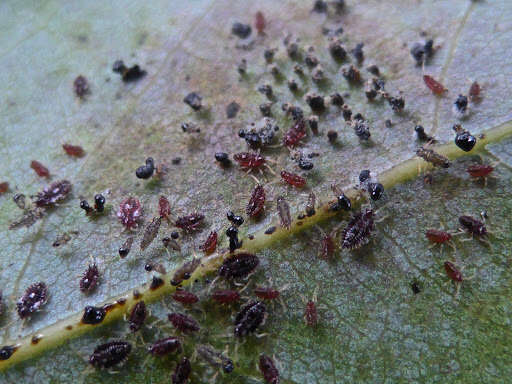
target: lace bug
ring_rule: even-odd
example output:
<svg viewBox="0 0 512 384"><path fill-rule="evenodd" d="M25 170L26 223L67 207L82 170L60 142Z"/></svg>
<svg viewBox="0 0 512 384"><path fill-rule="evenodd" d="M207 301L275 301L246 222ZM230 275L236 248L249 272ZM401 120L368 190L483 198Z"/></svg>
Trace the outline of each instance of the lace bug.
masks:
<svg viewBox="0 0 512 384"><path fill-rule="evenodd" d="M181 313L172 313L168 315L168 319L173 325L177 329L182 332L187 333L191 333L199 331L200 327L196 320L191 317Z"/></svg>
<svg viewBox="0 0 512 384"><path fill-rule="evenodd" d="M30 316L35 312L40 310L42 306L46 304L48 300L48 290L46 284L43 282L39 282L29 286L24 293L18 300L16 304L18 314L21 319L24 319Z"/></svg>
<svg viewBox="0 0 512 384"><path fill-rule="evenodd" d="M123 341L113 341L97 346L93 352L90 356L89 361L90 364L97 368L110 368L123 362L127 357L130 353L132 348L130 343Z"/></svg>
<svg viewBox="0 0 512 384"><path fill-rule="evenodd" d="M182 349L180 340L175 337L168 337L163 339L158 340L154 343L148 347L148 352L154 356L164 356L168 354L176 352L180 353Z"/></svg>
<svg viewBox="0 0 512 384"><path fill-rule="evenodd" d="M242 337L254 332L263 322L265 318L266 312L266 306L261 302L257 301L255 302L251 302L242 308L235 318L235 322L234 335L237 337Z"/></svg>
<svg viewBox="0 0 512 384"><path fill-rule="evenodd" d="M198 302L199 298L193 293L188 291L182 290L177 290L171 297L176 301L177 301L183 304L193 304Z"/></svg>
<svg viewBox="0 0 512 384"><path fill-rule="evenodd" d="M269 384L279 384L280 378L279 372L275 365L274 361L269 357L261 353L259 360L259 368L263 375L265 382Z"/></svg>
<svg viewBox="0 0 512 384"><path fill-rule="evenodd" d="M93 265L89 265L87 269L82 276L79 283L80 291L87 294L92 292L96 287L98 283L99 279L99 272L98 268L96 264L91 264Z"/></svg>
<svg viewBox="0 0 512 384"><path fill-rule="evenodd" d="M35 171L38 176L42 177L46 177L46 178L50 177L50 173L47 167L46 168L43 164L36 160L32 160L30 164L30 167Z"/></svg>
<svg viewBox="0 0 512 384"><path fill-rule="evenodd" d="M137 332L142 326L147 317L148 313L146 306L144 301L140 301L134 305L130 312L128 320L129 324L129 328L131 332Z"/></svg>
<svg viewBox="0 0 512 384"><path fill-rule="evenodd" d="M262 186L258 184L254 189L252 193L248 204L246 208L246 214L250 217L254 218L259 216L263 211L266 198L265 190Z"/></svg>

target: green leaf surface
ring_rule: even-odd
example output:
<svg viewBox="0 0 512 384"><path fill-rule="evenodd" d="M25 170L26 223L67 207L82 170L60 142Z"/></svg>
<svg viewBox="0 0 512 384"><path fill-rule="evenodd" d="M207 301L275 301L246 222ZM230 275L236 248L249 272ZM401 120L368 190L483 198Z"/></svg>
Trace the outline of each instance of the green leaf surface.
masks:
<svg viewBox="0 0 512 384"><path fill-rule="evenodd" d="M324 203L333 197L329 187L334 181L345 190L355 185L361 169L370 169L375 176L413 157L418 146L413 127L420 123L441 142L453 142L453 102L459 93L466 94L473 79L482 85L484 95L461 124L476 136L498 126L510 132L512 100L509 96L512 67L510 60L512 7L506 1L350 1L341 15L313 13L311 1L174 1L142 2L5 2L0 5L0 96L1 161L0 180L11 184L8 192L0 196L0 280L4 304L0 322L0 346L43 332L50 326L81 312L86 305L99 305L148 281L152 277L143 268L148 261L162 263L169 272L191 258L212 229L219 233L221 249L227 247L225 211L243 214L255 181L236 166L223 170L213 159L215 151L234 153L247 150L237 131L261 120L258 104L268 101L256 89L264 83L273 84L275 100L272 110L282 135L293 123L280 109L285 101L302 107L306 114L311 113L303 97L309 90L324 95L340 92L355 113L361 112L371 124L372 143L363 145L333 105L320 115L320 136L309 135L300 150L319 153L304 190L291 189L269 171L254 175L265 185L268 200L264 217L258 221L247 220L240 230L242 237L269 228L277 220L276 197L282 195L289 203L294 218L303 210L310 190ZM317 227L283 236L259 250L261 265L243 293L245 303L258 283L283 287L282 300L268 305L269 315L260 332L268 335L237 340L233 336L233 319L240 306L221 307L208 300L207 276L201 276L191 289L203 300L188 310L166 297L150 306L151 316L140 336L130 334L123 320L95 329L30 359L0 372L0 382L168 383L178 358L149 359L144 347L158 338L175 333L165 317L169 310L186 311L199 321L203 330L196 336L184 338L186 355L192 357L197 344L211 344L234 359L236 370L229 376L195 358L191 382L255 383L264 381L256 366L260 352L277 360L283 383L400 382L503 382L512 374L510 318L512 314L510 266L512 197L512 142L508 139L488 146L482 156L470 155L455 161L450 169L433 171L433 184L425 184L423 177L395 185L376 206L379 220L369 244L356 252L338 251L332 263L318 258L321 232ZM371 78L365 67L377 63L391 95L403 94L406 104L404 113L396 115L385 101L367 102L363 86L349 86L327 51L328 39L321 30L344 28L341 38L348 51L362 41L366 59L360 68L363 79ZM159 241L175 229L165 221L155 242L143 252L139 248L143 230L156 214L160 194L169 197L174 217L200 211L207 221L198 233L180 235L181 252L167 253ZM67 179L73 184L72 194L29 228L7 229L24 214L11 200L17 192L31 197L52 181ZM424 235L426 228L457 229L460 214L478 215L485 209L488 215L489 242L456 235L452 247L431 247ZM89 368L86 360L96 345L111 339L128 339L135 347L127 362L114 374ZM304 51L312 45L328 80L316 85L305 63L305 79L297 77L282 41L290 33ZM27 322L18 319L15 302L31 283L43 281L49 286L50 302ZM129 195L139 198L144 208L144 222L130 234L115 217L120 202ZM256 12L263 11L268 23L263 37L252 32L249 50L230 32L233 21L252 23ZM423 32L440 46L424 68L415 65L408 50ZM93 259L101 270L100 286L88 297L78 290L78 278ZM161 180L142 181L133 174L149 155L169 167ZM148 74L137 82L123 83L111 66L116 59L141 66ZM107 197L106 214L96 218L85 216L78 203L100 191ZM274 170L300 172L285 147L265 150ZM472 279L463 282L459 294L443 272L445 260L456 261ZM487 183L472 180L464 169L478 161L497 164ZM305 302L317 296L320 325L310 329L303 320ZM87 77L92 92L82 101L74 97L72 83L79 73ZM275 62L285 80L274 79L262 55L265 48L278 47ZM434 97L423 83L422 73L431 74L449 90L441 97ZM192 90L203 95L203 112L193 112L182 100ZM77 159L68 157L60 147L64 142L83 146L87 156ZM30 160L39 160L51 170L51 180L40 179L30 168ZM129 256L120 260L117 249L132 234L136 240ZM321 224L325 233L347 222L347 216L338 216ZM181 122L197 122L202 132L196 136L182 133ZM242 107L235 119L226 118L226 106L234 100ZM291 94L285 79L295 77L303 92ZM71 240L58 248L51 246L62 233L70 233ZM338 145L329 144L325 133L331 129L338 131ZM247 59L247 74L241 77L236 68L242 59ZM417 282L422 291L414 296L410 283ZM404 180L399 173L391 184Z"/></svg>

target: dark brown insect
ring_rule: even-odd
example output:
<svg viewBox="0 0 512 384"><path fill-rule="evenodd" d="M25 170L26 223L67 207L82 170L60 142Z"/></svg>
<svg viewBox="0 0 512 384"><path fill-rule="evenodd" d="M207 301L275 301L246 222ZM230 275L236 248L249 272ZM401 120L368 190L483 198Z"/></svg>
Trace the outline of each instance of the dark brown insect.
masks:
<svg viewBox="0 0 512 384"><path fill-rule="evenodd" d="M207 238L203 244L200 248L205 254L210 254L214 252L216 248L217 244L217 232L213 231L212 231Z"/></svg>
<svg viewBox="0 0 512 384"><path fill-rule="evenodd" d="M150 285L150 290L154 290L159 288L164 285L164 280L156 276L153 276Z"/></svg>
<svg viewBox="0 0 512 384"><path fill-rule="evenodd" d="M258 217L263 211L266 198L265 190L262 186L258 184L254 189L252 193L248 204L246 208L246 212L249 217Z"/></svg>
<svg viewBox="0 0 512 384"><path fill-rule="evenodd" d="M481 88L478 82L474 81L471 85L469 91L469 96L471 101L475 101L479 99L480 98Z"/></svg>
<svg viewBox="0 0 512 384"><path fill-rule="evenodd" d="M159 213L160 217L164 219L168 219L171 213L171 209L169 200L165 197L164 196L160 196L158 206L159 204Z"/></svg>
<svg viewBox="0 0 512 384"><path fill-rule="evenodd" d="M241 309L241 310L237 315L235 319L235 323L234 334L237 337L242 337L254 332L263 322L265 318L266 312L266 306L261 302L257 301L255 302L251 302Z"/></svg>
<svg viewBox="0 0 512 384"><path fill-rule="evenodd" d="M187 333L191 333L199 331L200 327L196 320L191 317L181 313L172 313L168 314L168 318L175 328L182 332Z"/></svg>
<svg viewBox="0 0 512 384"><path fill-rule="evenodd" d="M157 235L159 231L161 223L161 217L154 217L152 221L147 226L144 231L143 237L141 241L140 247L143 252L149 245L150 245Z"/></svg>
<svg viewBox="0 0 512 384"><path fill-rule="evenodd" d="M6 346L3 346L0 350L0 361L4 360L8 360L12 355L18 348L18 346L14 345L10 345Z"/></svg>
<svg viewBox="0 0 512 384"><path fill-rule="evenodd" d="M88 324L92 325L101 323L105 317L106 316L106 312L105 308L101 307L87 306L84 309L84 313L82 317L81 322L84 324Z"/></svg>
<svg viewBox="0 0 512 384"><path fill-rule="evenodd" d="M189 360L187 357L183 357L182 359L177 365L173 374L172 375L171 380L172 378L172 384L184 384L187 382L189 377L191 373L191 365Z"/></svg>
<svg viewBox="0 0 512 384"><path fill-rule="evenodd" d="M131 249L131 247L133 243L134 237L128 237L118 251L121 258L125 258L129 253Z"/></svg>
<svg viewBox="0 0 512 384"><path fill-rule="evenodd" d="M131 311L128 319L129 325L131 332L137 332L142 326L146 318L147 318L148 312L144 301L140 301L135 304Z"/></svg>
<svg viewBox="0 0 512 384"><path fill-rule="evenodd" d="M445 270L448 277L455 282L459 283L463 281L463 277L461 272L455 265L455 264L449 261L445 261L444 266Z"/></svg>
<svg viewBox="0 0 512 384"><path fill-rule="evenodd" d="M266 21L264 16L262 12L261 11L257 11L255 15L255 27L258 33L259 34L263 34L266 26Z"/></svg>
<svg viewBox="0 0 512 384"><path fill-rule="evenodd" d="M74 91L76 96L80 98L84 98L90 91L88 82L86 78L82 75L80 75L75 78L73 85Z"/></svg>
<svg viewBox="0 0 512 384"><path fill-rule="evenodd" d="M242 278L246 277L255 270L259 263L259 260L257 256L253 254L243 252L233 255L226 259L220 267L218 271L218 275L227 279Z"/></svg>
<svg viewBox="0 0 512 384"><path fill-rule="evenodd" d="M90 356L89 361L90 364L97 368L110 368L123 362L127 357L131 351L132 348L130 343L123 341L113 341L97 346L94 351Z"/></svg>
<svg viewBox="0 0 512 384"><path fill-rule="evenodd" d="M205 216L199 213L194 213L183 217L179 217L175 223L176 227L183 229L187 231L192 231L196 230L201 224Z"/></svg>
<svg viewBox="0 0 512 384"><path fill-rule="evenodd" d="M317 325L318 321L318 315L315 301L311 300L306 303L305 315L306 324L311 327L315 327Z"/></svg>
<svg viewBox="0 0 512 384"><path fill-rule="evenodd" d="M261 299L268 300L272 300L277 299L280 295L280 291L275 289L271 287L265 287L259 286L254 289L254 294L257 296Z"/></svg>
<svg viewBox="0 0 512 384"><path fill-rule="evenodd" d="M424 160L434 165L435 166L439 166L443 168L447 168L450 167L450 161L444 156L430 149L427 149L422 147L417 149L416 154L416 155L420 157Z"/></svg>
<svg viewBox="0 0 512 384"><path fill-rule="evenodd" d="M279 384L280 378L279 372L274 363L273 359L261 353L259 361L259 368L263 375L265 382L271 384Z"/></svg>
<svg viewBox="0 0 512 384"><path fill-rule="evenodd" d="M477 178L478 177L484 178L488 176L489 174L493 172L494 168L492 166L484 164L476 164L469 166L467 169L467 171L471 177Z"/></svg>
<svg viewBox="0 0 512 384"><path fill-rule="evenodd" d="M228 304L236 302L240 300L240 295L237 291L233 290L218 290L212 293L212 299L222 304Z"/></svg>
<svg viewBox="0 0 512 384"><path fill-rule="evenodd" d="M342 233L342 240L341 244L342 248L352 250L359 248L369 242L369 236L374 227L374 214L372 210L366 209L364 213L360 211L353 216Z"/></svg>
<svg viewBox="0 0 512 384"><path fill-rule="evenodd" d="M423 75L423 79L427 87L436 95L440 95L446 91L448 90L440 83L432 77L428 75Z"/></svg>
<svg viewBox="0 0 512 384"><path fill-rule="evenodd" d="M277 209L279 217L280 217L281 227L285 228L289 230L291 225L292 219L291 220L290 209L288 204L286 201L283 196L278 196L277 199Z"/></svg>
<svg viewBox="0 0 512 384"><path fill-rule="evenodd" d="M176 271L171 281L171 285L176 286L180 284L185 280L188 280L200 264L200 260L199 258L195 258L188 262L187 262L181 267Z"/></svg>
<svg viewBox="0 0 512 384"><path fill-rule="evenodd" d="M85 293L89 293L93 291L96 287L98 283L99 279L99 272L98 268L96 264L93 264L88 266L87 270L83 274L79 284L81 292Z"/></svg>
<svg viewBox="0 0 512 384"><path fill-rule="evenodd" d="M428 240L434 243L440 244L448 242L452 237L453 236L449 233L444 231L433 229L428 229L425 234Z"/></svg>
<svg viewBox="0 0 512 384"><path fill-rule="evenodd" d="M50 175L48 168L47 168L37 160L32 160L30 166L36 173L38 176L43 177L49 177Z"/></svg>
<svg viewBox="0 0 512 384"><path fill-rule="evenodd" d="M280 174L282 179L283 180L288 184L298 188L303 188L306 184L306 179L296 174L282 170Z"/></svg>
<svg viewBox="0 0 512 384"><path fill-rule="evenodd" d="M177 301L183 304L193 304L199 301L199 298L193 293L188 291L182 290L177 290L171 297L176 301Z"/></svg>
<svg viewBox="0 0 512 384"><path fill-rule="evenodd" d="M329 260L332 259L336 247L335 246L334 241L331 235L326 234L322 236L320 248L319 253L320 257L325 260Z"/></svg>
<svg viewBox="0 0 512 384"><path fill-rule="evenodd" d="M487 230L484 223L470 216L460 216L459 218L459 222L460 224L463 228L465 230L469 233L475 236L479 236L479 237L487 235Z"/></svg>
<svg viewBox="0 0 512 384"><path fill-rule="evenodd" d="M176 352L180 353L182 349L181 347L181 343L179 339L175 337L169 337L156 341L155 343L148 347L148 352L155 356L163 356L172 353Z"/></svg>
<svg viewBox="0 0 512 384"><path fill-rule="evenodd" d="M224 373L231 373L234 369L234 365L232 360L226 357L221 353L217 351L212 347L208 345L199 345L197 348L197 353L205 360L211 365L215 367L222 367Z"/></svg>
<svg viewBox="0 0 512 384"><path fill-rule="evenodd" d="M9 183L7 182L1 182L0 185L0 194L2 194L8 191L9 187Z"/></svg>
<svg viewBox="0 0 512 384"><path fill-rule="evenodd" d="M70 182L66 180L62 180L51 183L53 184L47 186L40 192L35 196L34 204L38 207L46 207L51 206L62 200L66 198L70 192L72 188L72 186Z"/></svg>
<svg viewBox="0 0 512 384"><path fill-rule="evenodd" d="M72 145L66 143L62 145L62 147L66 153L67 154L72 157L77 157L81 158L81 157L85 156L85 152L83 148L80 146Z"/></svg>
<svg viewBox="0 0 512 384"><path fill-rule="evenodd" d="M38 282L28 287L23 295L18 300L16 304L18 314L21 319L27 318L35 312L39 310L42 306L46 304L48 300L48 290L46 284L43 282Z"/></svg>
<svg viewBox="0 0 512 384"><path fill-rule="evenodd" d="M117 213L117 216L121 222L127 229L131 229L137 227L137 222L140 218L142 214L142 210L141 205L139 200L133 197L128 197L120 203L119 209Z"/></svg>

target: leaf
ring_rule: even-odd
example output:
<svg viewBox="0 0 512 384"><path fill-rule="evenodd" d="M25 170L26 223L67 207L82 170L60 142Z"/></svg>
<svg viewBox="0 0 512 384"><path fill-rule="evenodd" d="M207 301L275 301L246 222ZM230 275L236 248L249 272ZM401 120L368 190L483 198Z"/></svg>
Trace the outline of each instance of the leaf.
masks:
<svg viewBox="0 0 512 384"><path fill-rule="evenodd" d="M284 81L274 81L263 58L264 47L279 47L275 61L285 78L296 77L281 41L288 31L300 39L302 49L312 44L329 80L319 87L309 79L309 69L300 88L326 95L349 92L346 103L369 120L373 144L363 145L333 106L320 116L321 136L310 136L301 149L320 153L307 177L308 186L324 202L332 197L329 185L334 181L345 189L354 184L361 169L370 169L375 176L413 157L417 147L413 127L419 123L442 143L453 141L451 105L459 93L467 93L472 79L483 85L483 97L462 125L476 135L498 126L510 132L509 67L505 56L512 44L505 22L512 16L505 2L357 2L350 2L341 16L311 13L311 3L302 1L243 3L197 1L193 2L145 2L76 5L54 1L38 5L4 4L0 16L5 33L0 36L1 81L5 102L1 104L3 163L0 180L10 182L10 192L1 196L0 277L5 304L0 333L1 344L37 333L91 305L98 305L151 279L143 269L148 260L163 264L169 272L190 258L211 230L224 234L227 209L242 215L255 182L234 166L225 170L213 161L215 151L234 153L247 149L237 130L261 119L258 105L267 99L256 90L261 84L272 83L277 101L272 108L281 132L293 123L279 109L284 101L299 105L310 114L302 95L293 97ZM262 382L255 365L260 352L276 356L284 382L395 381L491 382L510 374L509 354L510 280L507 267L510 247L510 140L492 146L482 161L501 161L487 185L470 180L464 169L478 158L457 160L449 170L433 172L434 183L426 186L421 178L387 190L371 244L354 253L341 252L332 263L317 259L319 232L313 229L293 236L279 235L280 241L258 253L263 262L246 291L249 296L256 283L288 287L282 294L284 305L270 303L267 323L260 329L269 336L236 342L231 335L234 309L215 306L206 300L208 287L203 277L191 288L203 299L196 309L185 310L199 321L204 332L186 341L185 353L191 357L195 344L208 343L223 351L226 346L237 367L231 375L220 374L219 382ZM167 307L183 312L183 308L167 298L151 306L153 329L145 328L141 338L127 334L127 324L121 321L103 327L4 372L8 382L59 382L168 381L176 359L148 359L144 345L174 332L166 319ZM367 103L363 87L350 87L327 52L327 37L321 34L322 27L333 29L343 26L342 40L348 50L363 41L365 58L360 74L368 79L367 65L377 63L386 81L387 92L405 95L405 113L396 116L386 102ZM169 197L174 217L200 211L207 219L200 232L180 235L181 253L165 253L160 238L170 235L173 226L163 223L157 238L143 253L139 248L143 228L157 215L159 195ZM72 181L72 195L28 229L7 230L8 225L23 213L11 200L15 193L34 195L50 182L63 179ZM429 248L423 232L428 228L457 228L460 214L478 215L484 208L489 214L490 245L461 235L454 241L457 250ZM307 195L284 185L267 170L264 176L256 175L265 185L270 200L262 221L247 220L240 230L242 236L263 230L276 221L275 198L284 195L295 217L305 207ZM116 338L128 338L135 348L119 375L87 369L87 358L97 344ZM449 89L443 97L435 98L422 82L423 69L415 66L408 50L424 30L440 47L424 70ZM120 202L131 195L141 199L145 219L135 231L136 240L127 258L119 259L117 250L129 236L115 216ZM51 297L46 307L22 327L15 312L15 301L32 282L45 281ZM235 48L241 42L229 32L234 21L250 23L260 9L268 20L265 37L255 37L253 50ZM78 289L78 278L93 258L101 270L101 282L94 293L86 297ZM441 267L446 259L456 260L473 279L463 283L457 298ZM142 181L133 174L149 155L170 168L161 180ZM111 67L120 58L129 66L139 64L148 74L142 79L125 85ZM79 206L80 199L92 200L99 191L107 198L105 215L86 216ZM317 293L320 325L310 330L303 321L304 303ZM277 162L272 168L299 172L286 149L263 152ZM73 95L72 82L80 73L89 80L91 92L82 102ZM193 365L195 381L206 381L217 371L198 359ZM189 92L200 92L205 111L196 114L182 100ZM83 146L87 155L82 158L69 158L60 147L64 142ZM52 180L40 179L28 166L35 159L50 169ZM196 137L182 133L182 122L195 122L202 130ZM226 119L226 107L235 100L241 107L236 119ZM338 145L330 145L325 135L330 128L338 132ZM391 170L385 179L401 183L404 173ZM236 67L244 57L247 61L247 76L241 78ZM66 232L72 239L55 249L51 244ZM328 232L346 218L329 220L323 230ZM414 296L409 285L416 280L423 291ZM220 236L221 247L227 247L226 236ZM392 119L392 128L385 128L384 120ZM171 160L181 156L179 165Z"/></svg>

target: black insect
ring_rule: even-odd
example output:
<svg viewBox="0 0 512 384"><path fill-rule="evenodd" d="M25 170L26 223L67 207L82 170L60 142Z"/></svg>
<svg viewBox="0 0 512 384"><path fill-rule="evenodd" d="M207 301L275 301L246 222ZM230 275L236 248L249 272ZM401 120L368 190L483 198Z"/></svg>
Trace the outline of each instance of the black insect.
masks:
<svg viewBox="0 0 512 384"><path fill-rule="evenodd" d="M468 112L468 97L464 95L459 94L459 95L454 103L453 107L453 111L456 117L461 118L465 116Z"/></svg>
<svg viewBox="0 0 512 384"><path fill-rule="evenodd" d="M134 238L132 237L128 237L118 251L121 258L125 258L129 253L131 249L131 247L133 243Z"/></svg>
<svg viewBox="0 0 512 384"><path fill-rule="evenodd" d="M127 357L131 351L132 347L130 343L123 341L112 341L98 346L90 356L89 361L90 364L97 368L110 368L123 362Z"/></svg>
<svg viewBox="0 0 512 384"><path fill-rule="evenodd" d="M217 351L212 347L208 345L199 345L197 348L197 353L205 360L211 365L215 367L222 367L224 373L231 373L234 369L234 365L232 360L225 356L221 353Z"/></svg>
<svg viewBox="0 0 512 384"><path fill-rule="evenodd" d="M252 30L251 26L247 24L245 24L238 22L234 22L231 30L232 34L240 38L246 38L251 34Z"/></svg>
<svg viewBox="0 0 512 384"><path fill-rule="evenodd" d="M335 60L339 61L343 61L346 57L346 51L342 44L342 42L338 39L333 39L329 44L329 51L331 55Z"/></svg>
<svg viewBox="0 0 512 384"><path fill-rule="evenodd" d="M241 247L242 243L239 241L238 236L238 228L235 226L230 226L226 231L226 235L228 236L229 240L229 246L231 254L233 252L237 249Z"/></svg>
<svg viewBox="0 0 512 384"><path fill-rule="evenodd" d="M411 48L410 52L415 61L417 65L421 65L425 62L432 56L434 52L433 45L433 41L434 40L430 39L423 43L415 43Z"/></svg>
<svg viewBox="0 0 512 384"><path fill-rule="evenodd" d="M104 206L106 201L105 197L101 194L96 194L94 198L95 202L95 207L94 207L97 212L103 212L104 210Z"/></svg>
<svg viewBox="0 0 512 384"><path fill-rule="evenodd" d="M298 161L298 167L304 170L309 170L313 169L314 165L314 163L313 162L302 157L300 157Z"/></svg>
<svg viewBox="0 0 512 384"><path fill-rule="evenodd" d="M188 280L200 264L200 260L199 258L195 258L190 261L187 262L175 272L171 281L171 285L176 286L180 284L185 280Z"/></svg>
<svg viewBox="0 0 512 384"><path fill-rule="evenodd" d="M5 346L0 349L0 360L5 360L9 359L12 355L18 348L18 346L14 345L8 345L10 346Z"/></svg>
<svg viewBox="0 0 512 384"><path fill-rule="evenodd" d="M399 113L399 112L403 111L403 110L405 106L405 101L403 97L402 96L396 97L391 97L391 96L387 98L387 100L392 109L395 113Z"/></svg>
<svg viewBox="0 0 512 384"><path fill-rule="evenodd" d="M313 111L323 111L325 108L325 104L324 99L322 96L315 93L308 93L305 97L305 99L307 103Z"/></svg>
<svg viewBox="0 0 512 384"><path fill-rule="evenodd" d="M215 155L215 160L219 162L222 166L226 167L230 165L231 163L231 161L228 154L224 152L216 152Z"/></svg>
<svg viewBox="0 0 512 384"><path fill-rule="evenodd" d="M370 65L367 69L370 73L376 76L380 76L380 71L378 66L376 65Z"/></svg>
<svg viewBox="0 0 512 384"><path fill-rule="evenodd" d="M337 197L337 201L338 207L346 211L349 211L351 208L351 202L349 198L343 193Z"/></svg>
<svg viewBox="0 0 512 384"><path fill-rule="evenodd" d="M487 235L487 229L484 223L470 216L460 216L459 218L459 222L460 224L463 228L465 230L469 233L476 236L483 236Z"/></svg>
<svg viewBox="0 0 512 384"><path fill-rule="evenodd" d="M129 325L131 332L137 332L142 326L146 318L147 318L148 312L144 301L140 301L134 305L131 311L128 319Z"/></svg>
<svg viewBox="0 0 512 384"><path fill-rule="evenodd" d="M361 77L360 73L358 69L352 65L348 65L342 68L342 74L345 79L350 83L353 84L357 84L361 82Z"/></svg>
<svg viewBox="0 0 512 384"><path fill-rule="evenodd" d="M164 280L156 276L153 276L150 285L150 290L154 290L164 285Z"/></svg>
<svg viewBox="0 0 512 384"><path fill-rule="evenodd" d="M260 113L261 111L262 116L266 117L270 117L272 114L271 108L273 103L271 102L267 102L259 105Z"/></svg>
<svg viewBox="0 0 512 384"><path fill-rule="evenodd" d="M367 181L370 177L370 170L362 170L359 175L359 179L360 183L363 183Z"/></svg>
<svg viewBox="0 0 512 384"><path fill-rule="evenodd" d="M61 180L53 183L45 188L35 196L34 204L38 207L45 207L52 206L58 202L66 198L70 192L72 188L72 186L70 182L66 180Z"/></svg>
<svg viewBox="0 0 512 384"><path fill-rule="evenodd" d="M171 233L171 238L175 240L179 238L179 233L180 232L174 231L172 232Z"/></svg>
<svg viewBox="0 0 512 384"><path fill-rule="evenodd" d="M357 135L360 140L367 141L370 137L371 135L368 124L364 119L354 118L351 123L352 126L356 135Z"/></svg>
<svg viewBox="0 0 512 384"><path fill-rule="evenodd" d="M29 317L30 315L39 310L42 306L46 304L48 300L48 290L46 284L43 282L38 282L28 287L23 295L18 300L16 304L19 317L22 319Z"/></svg>
<svg viewBox="0 0 512 384"><path fill-rule="evenodd" d="M350 107L346 104L344 104L342 108L342 112L344 120L347 122L351 121L352 117L352 111Z"/></svg>
<svg viewBox="0 0 512 384"><path fill-rule="evenodd" d="M136 177L140 179L148 179L153 175L155 168L154 161L152 157L148 157L145 161L145 165L141 166L136 169Z"/></svg>
<svg viewBox="0 0 512 384"><path fill-rule="evenodd" d="M81 200L80 203L80 208L82 209L88 214L92 213L94 210L89 204L87 200Z"/></svg>
<svg viewBox="0 0 512 384"><path fill-rule="evenodd" d="M99 279L99 272L98 268L96 264L93 264L88 266L87 270L85 271L80 280L79 287L80 285L80 291L84 293L89 293L93 291L96 287L98 283Z"/></svg>
<svg viewBox="0 0 512 384"><path fill-rule="evenodd" d="M92 325L101 323L105 317L106 316L106 312L105 308L101 307L87 306L84 309L84 313L82 317L81 322L84 324L88 324Z"/></svg>
<svg viewBox="0 0 512 384"><path fill-rule="evenodd" d="M364 44L362 43L358 43L351 51L352 54L357 61L360 66L363 61L364 61L364 54L363 50Z"/></svg>
<svg viewBox="0 0 512 384"><path fill-rule="evenodd" d="M235 118L240 109L240 105L237 102L233 101L226 107L226 114L228 119Z"/></svg>
<svg viewBox="0 0 512 384"><path fill-rule="evenodd" d="M273 89L271 85L269 84L264 84L259 87L258 88L258 92L259 92L265 95L268 99L272 99L273 95Z"/></svg>
<svg viewBox="0 0 512 384"><path fill-rule="evenodd" d="M411 284L411 288L414 294L419 294L421 291L421 289L419 285L416 281L413 281Z"/></svg>
<svg viewBox="0 0 512 384"><path fill-rule="evenodd" d="M227 213L227 217L229 221L233 223L234 225L239 226L243 224L244 222L244 218L241 216L235 215L232 211L228 211Z"/></svg>
<svg viewBox="0 0 512 384"><path fill-rule="evenodd" d="M424 130L424 127L420 125L416 125L415 128L414 128L417 135L417 137L419 141L428 142L436 142L436 141L433 137L426 134Z"/></svg>
<svg viewBox="0 0 512 384"><path fill-rule="evenodd" d="M466 152L468 152L472 150L476 143L477 139L466 130L464 130L460 124L455 124L452 129L456 132L455 143L459 148Z"/></svg>
<svg viewBox="0 0 512 384"><path fill-rule="evenodd" d="M199 94L195 92L192 92L185 96L183 100L183 102L190 106L194 111L199 111L202 107L202 98Z"/></svg>
<svg viewBox="0 0 512 384"><path fill-rule="evenodd" d="M123 82L132 82L138 80L146 75L146 71L141 69L138 64L131 67L126 67L122 60L118 60L114 62L112 69L114 73L119 73L122 77Z"/></svg>
<svg viewBox="0 0 512 384"><path fill-rule="evenodd" d="M259 301L251 302L241 309L241 310L237 315L235 319L235 323L234 334L237 337L242 337L254 332L263 322L265 318L266 312L266 308L264 304Z"/></svg>
<svg viewBox="0 0 512 384"><path fill-rule="evenodd" d="M288 88L293 92L299 91L298 90L298 85L295 79L291 78L288 81Z"/></svg>
<svg viewBox="0 0 512 384"><path fill-rule="evenodd" d="M368 184L368 192L370 196L371 199L375 201L380 199L384 191L384 186L380 183L374 183L372 182Z"/></svg>
<svg viewBox="0 0 512 384"><path fill-rule="evenodd" d="M342 248L353 250L359 248L368 243L370 235L374 227L374 214L372 210L366 209L364 213L360 211L352 217L347 226L343 231L341 244Z"/></svg>
<svg viewBox="0 0 512 384"><path fill-rule="evenodd" d="M218 271L218 275L227 279L242 278L246 277L255 270L259 263L259 259L256 255L244 252L233 255L226 259L220 267Z"/></svg>
<svg viewBox="0 0 512 384"><path fill-rule="evenodd" d="M191 373L191 364L188 358L187 357L183 357L182 359L177 365L171 377L172 381L172 384L185 384L188 380L189 377Z"/></svg>
<svg viewBox="0 0 512 384"><path fill-rule="evenodd" d="M161 224L161 217L157 216L159 217L154 217L151 222L147 226L144 231L140 246L141 250L144 251L153 241L157 235L159 231Z"/></svg>
<svg viewBox="0 0 512 384"><path fill-rule="evenodd" d="M265 60L267 63L271 63L273 61L276 51L276 49L265 49L264 52L264 56Z"/></svg>
<svg viewBox="0 0 512 384"><path fill-rule="evenodd" d="M182 350L181 343L179 339L175 337L169 337L156 341L155 343L148 347L148 352L153 355L158 356L162 356L166 355L170 353L179 352Z"/></svg>

